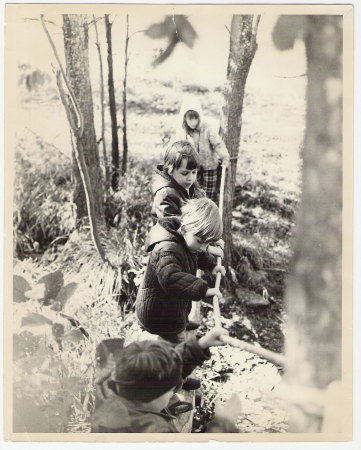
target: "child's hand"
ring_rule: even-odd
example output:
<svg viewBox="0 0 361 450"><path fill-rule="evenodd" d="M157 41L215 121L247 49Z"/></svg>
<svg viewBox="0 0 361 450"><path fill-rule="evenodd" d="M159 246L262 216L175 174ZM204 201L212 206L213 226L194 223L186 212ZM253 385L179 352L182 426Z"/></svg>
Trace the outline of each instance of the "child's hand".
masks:
<svg viewBox="0 0 361 450"><path fill-rule="evenodd" d="M228 335L228 334L227 330L226 330L221 327L216 327L212 329L199 339L198 343L199 343L200 347L204 349L213 346L218 346L225 345L225 343L220 339L218 338L222 335Z"/></svg>
<svg viewBox="0 0 361 450"><path fill-rule="evenodd" d="M222 248L209 245L207 248L207 252L212 255L218 257L222 258L223 260L224 254Z"/></svg>
<svg viewBox="0 0 361 450"><path fill-rule="evenodd" d="M220 272L223 277L224 275L225 277L226 271L224 266L217 266L219 265L215 266L213 270L212 269L212 274L215 275L219 272Z"/></svg>
<svg viewBox="0 0 361 450"><path fill-rule="evenodd" d="M218 239L220 240L216 241L214 245L222 248L223 251L224 249L225 243L223 239Z"/></svg>
<svg viewBox="0 0 361 450"><path fill-rule="evenodd" d="M220 300L223 297L222 294L218 288L209 288L206 292L205 296L208 297L212 297L217 296Z"/></svg>
<svg viewBox="0 0 361 450"><path fill-rule="evenodd" d="M226 168L228 168L230 165L230 159L228 158L223 158L222 161L222 166Z"/></svg>
<svg viewBox="0 0 361 450"><path fill-rule="evenodd" d="M234 394L232 394L232 395L226 402L223 406L220 406L216 405L215 410L215 415L216 417L220 417L220 416L230 420L230 421L235 422L239 416L242 412L242 405L238 395Z"/></svg>

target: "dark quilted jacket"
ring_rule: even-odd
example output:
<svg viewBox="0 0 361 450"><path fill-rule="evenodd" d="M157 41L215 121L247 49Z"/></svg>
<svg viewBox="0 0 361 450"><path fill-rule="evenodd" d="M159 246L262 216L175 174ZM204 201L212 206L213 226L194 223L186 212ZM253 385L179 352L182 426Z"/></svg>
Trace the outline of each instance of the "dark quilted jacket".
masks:
<svg viewBox="0 0 361 450"><path fill-rule="evenodd" d="M136 306L136 312L139 320L145 329L153 334L178 333L185 330L192 301L200 301L204 296L209 286L207 282L195 276L197 268L213 270L215 264L213 258L206 253L193 253L189 251L181 234L177 231L180 225L179 219L175 217L162 219L151 230L147 250L150 254L145 274L137 295Z"/></svg>
<svg viewBox="0 0 361 450"><path fill-rule="evenodd" d="M197 182L194 183L189 190L189 195L186 189L179 185L173 178L163 171L163 165L158 165L153 175L152 190L154 197L151 213L154 219L167 217L168 216L181 216L181 208L187 200L191 199L204 197L205 193L199 186Z"/></svg>

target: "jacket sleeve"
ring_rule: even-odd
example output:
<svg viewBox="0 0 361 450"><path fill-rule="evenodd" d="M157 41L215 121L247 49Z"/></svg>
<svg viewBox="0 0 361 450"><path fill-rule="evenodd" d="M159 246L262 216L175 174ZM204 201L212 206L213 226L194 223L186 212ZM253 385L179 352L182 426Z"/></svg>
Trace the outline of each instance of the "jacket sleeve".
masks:
<svg viewBox="0 0 361 450"><path fill-rule="evenodd" d="M207 282L189 273L183 271L181 256L176 250L167 249L160 251L156 266L157 277L160 285L165 292L170 295L170 300L175 297L179 299L198 301L202 299L208 289L208 285Z"/></svg>
<svg viewBox="0 0 361 450"><path fill-rule="evenodd" d="M217 132L214 131L211 126L207 126L207 131L208 139L218 158L222 161L224 160L229 162L230 158L229 153L222 139Z"/></svg>
<svg viewBox="0 0 361 450"><path fill-rule="evenodd" d="M198 339L194 336L192 336L184 342L176 346L176 350L181 354L183 362L183 368L182 375L184 378L188 376L193 371L195 367L202 364L206 360L210 360L211 356L209 349L202 349L198 343Z"/></svg>
<svg viewBox="0 0 361 450"><path fill-rule="evenodd" d="M198 253L198 268L202 270L208 270L212 271L216 265L215 259L213 256L206 252L203 251Z"/></svg>
<svg viewBox="0 0 361 450"><path fill-rule="evenodd" d="M158 218L162 218L170 216L178 216L181 214L180 207L180 201L178 196L169 189L160 189L160 190L156 192L153 203L153 208Z"/></svg>

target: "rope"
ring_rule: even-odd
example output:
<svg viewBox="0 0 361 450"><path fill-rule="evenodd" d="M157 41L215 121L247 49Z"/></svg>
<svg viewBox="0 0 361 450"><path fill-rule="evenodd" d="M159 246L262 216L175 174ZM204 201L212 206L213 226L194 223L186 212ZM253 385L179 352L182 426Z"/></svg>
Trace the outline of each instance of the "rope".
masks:
<svg viewBox="0 0 361 450"><path fill-rule="evenodd" d="M226 167L222 164L222 170L220 190L219 209L220 210L221 220L223 217L224 192L225 181ZM213 298L213 310L215 326L220 327L221 325L221 317L218 297L215 295ZM216 278L215 288L218 289L220 288L221 276L222 276L220 272L218 272ZM217 259L217 265L221 265L223 260L219 257Z"/></svg>

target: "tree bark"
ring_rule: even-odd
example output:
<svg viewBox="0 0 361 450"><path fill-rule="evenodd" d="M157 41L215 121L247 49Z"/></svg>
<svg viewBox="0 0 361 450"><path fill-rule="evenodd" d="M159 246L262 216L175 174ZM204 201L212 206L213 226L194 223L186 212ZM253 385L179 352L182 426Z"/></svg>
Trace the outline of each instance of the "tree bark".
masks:
<svg viewBox="0 0 361 450"><path fill-rule="evenodd" d="M300 210L298 214L291 274L286 292L288 315L286 354L287 362L285 380L296 389L313 388L324 390L334 381L341 380L342 265L342 44L342 16L304 16L302 26L305 39L308 73L306 128L303 152L303 184ZM339 423L342 409L341 402L337 402L332 411L324 411L321 415L307 412L307 408L292 407L290 417L289 432L322 432L323 414L327 413L336 428ZM279 22L276 32L281 29L282 22ZM282 21L286 24L288 18L284 17Z"/></svg>
<svg viewBox="0 0 361 450"><path fill-rule="evenodd" d="M108 81L109 101L110 115L111 119L112 137L112 167L111 182L113 190L117 190L118 186L119 176L119 149L118 130L114 84L113 67L112 45L112 41L111 30L112 24L109 20L109 14L105 15L106 33L107 45L108 51L107 55L108 67Z"/></svg>
<svg viewBox="0 0 361 450"><path fill-rule="evenodd" d="M128 151L127 128L127 71L129 58L128 57L129 33L129 18L127 14L126 18L127 22L126 38L125 43L125 58L124 69L123 92L123 147L122 170L123 175L126 172L128 155Z"/></svg>
<svg viewBox="0 0 361 450"><path fill-rule="evenodd" d="M105 184L105 188L108 192L109 182L109 169L107 155L105 137L105 119L104 96L104 86L103 63L102 56L98 34L97 24L97 20L93 14L96 37L96 45L99 59L100 81L101 108L101 135L103 154L104 172Z"/></svg>
<svg viewBox="0 0 361 450"><path fill-rule="evenodd" d="M100 224L105 224L103 201L103 186L100 180L102 179L94 125L92 92L89 71L88 36L88 31L87 16L80 14L63 14L63 28L67 78L71 88L78 103L80 111L83 117L83 121L84 129L82 135L77 135L75 144L79 152L84 155L85 162L88 169L92 192L95 217ZM75 178L74 202L77 207L77 219L80 219L88 215L84 188L78 167L75 158L73 158L73 163Z"/></svg>
<svg viewBox="0 0 361 450"><path fill-rule="evenodd" d="M224 265L229 268L231 261L232 237L232 208L234 187L236 179L238 156L242 123L242 115L244 94L246 82L250 67L257 49L256 37L258 24L260 16L255 19L253 15L233 15L232 20L230 40L230 46L227 73L227 80L224 91L224 103L222 108L220 133L230 154L231 160L231 164L227 171L225 186L224 197L223 223L224 227L225 254ZM256 25L253 27L254 19Z"/></svg>

